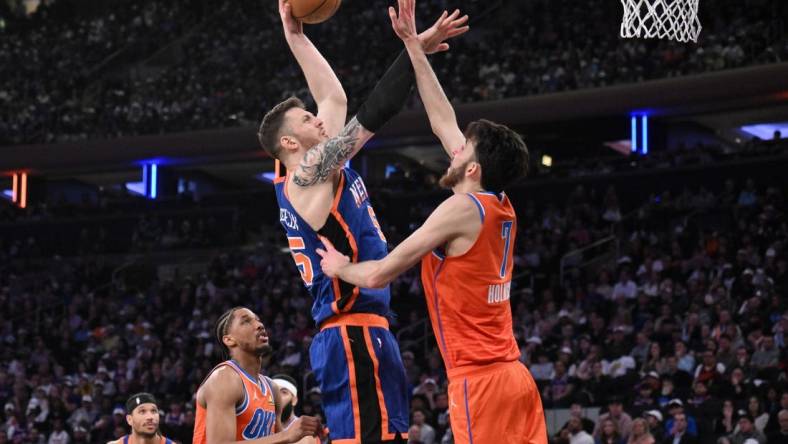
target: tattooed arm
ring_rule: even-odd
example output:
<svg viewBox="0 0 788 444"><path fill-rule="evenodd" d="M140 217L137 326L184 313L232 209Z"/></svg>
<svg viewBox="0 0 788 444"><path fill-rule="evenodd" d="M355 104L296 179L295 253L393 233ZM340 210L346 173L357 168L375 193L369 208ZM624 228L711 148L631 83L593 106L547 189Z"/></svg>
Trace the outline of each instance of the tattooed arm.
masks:
<svg viewBox="0 0 788 444"><path fill-rule="evenodd" d="M298 168L293 175L293 180L296 185L306 187L325 182L351 158L355 155L366 142L372 137L373 133L363 127L355 116L337 136L319 144L306 152Z"/></svg>

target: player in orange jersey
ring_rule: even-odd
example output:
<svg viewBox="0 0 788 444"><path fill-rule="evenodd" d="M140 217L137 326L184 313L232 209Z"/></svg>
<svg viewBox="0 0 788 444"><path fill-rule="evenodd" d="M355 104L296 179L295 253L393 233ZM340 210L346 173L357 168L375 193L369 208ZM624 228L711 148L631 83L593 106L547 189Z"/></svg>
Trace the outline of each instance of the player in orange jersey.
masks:
<svg viewBox="0 0 788 444"><path fill-rule="evenodd" d="M519 135L505 126L482 120L471 123L463 134L458 126L455 114L416 38L415 25L415 0L399 0L399 12L389 8L393 29L404 42L415 70L418 88L433 130L452 159L450 167L440 181L441 186L454 190L454 195L442 203L430 216L421 227L383 259L354 264L326 243L327 251L321 251L323 272L355 285L374 288L386 285L421 259L422 265L422 281L432 324L447 370L449 385L451 425L455 443L547 443L545 420L539 392L529 371L518 360L520 354L513 332L509 298L513 265L512 254L517 224L515 212L503 190L518 179L527 175L529 154L525 144Z"/></svg>
<svg viewBox="0 0 788 444"><path fill-rule="evenodd" d="M195 427L193 444L226 444L233 443L268 444L295 443L304 437L322 435L322 426L316 418L303 416L294 422L287 430L283 430L280 419L281 413L281 404L278 387L268 378L261 374L262 355L269 351L268 336L260 319L249 308L237 307L224 313L218 320L215 331L217 340L230 358L213 369L197 391Z"/></svg>

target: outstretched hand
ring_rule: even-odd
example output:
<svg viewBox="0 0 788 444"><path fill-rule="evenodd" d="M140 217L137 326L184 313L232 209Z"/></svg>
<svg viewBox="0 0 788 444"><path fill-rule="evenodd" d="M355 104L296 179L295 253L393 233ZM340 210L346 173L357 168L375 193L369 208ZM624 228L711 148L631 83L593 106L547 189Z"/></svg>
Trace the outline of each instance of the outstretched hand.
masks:
<svg viewBox="0 0 788 444"><path fill-rule="evenodd" d="M350 263L349 257L344 255L337 251L331 242L326 238L322 236L319 236L326 249L317 248L316 251L321 257L321 266L322 272L332 279L336 277L341 269L345 266Z"/></svg>
<svg viewBox="0 0 788 444"><path fill-rule="evenodd" d="M280 17L282 22L285 34L303 34L303 25L301 21L296 19L292 14L291 6L288 0L278 0Z"/></svg>
<svg viewBox="0 0 788 444"><path fill-rule="evenodd" d="M415 16L415 0L398 0L398 11L389 6L389 14L394 32L404 41L416 38L421 44L422 48L426 54L447 51L449 47L445 40L464 34L469 30L467 14L461 17L459 9L455 10L450 16L446 10L431 27L420 34L417 34Z"/></svg>
<svg viewBox="0 0 788 444"><path fill-rule="evenodd" d="M388 10L392 25L394 31L401 40L406 41L417 37L415 17L415 0L398 0L398 10L396 10L391 5Z"/></svg>
<svg viewBox="0 0 788 444"><path fill-rule="evenodd" d="M418 35L419 40L425 53L430 54L447 51L449 50L449 44L444 41L456 37L465 33L470 29L467 24L469 16L465 15L460 18L460 10L456 9L450 16L445 10L435 23L429 28Z"/></svg>

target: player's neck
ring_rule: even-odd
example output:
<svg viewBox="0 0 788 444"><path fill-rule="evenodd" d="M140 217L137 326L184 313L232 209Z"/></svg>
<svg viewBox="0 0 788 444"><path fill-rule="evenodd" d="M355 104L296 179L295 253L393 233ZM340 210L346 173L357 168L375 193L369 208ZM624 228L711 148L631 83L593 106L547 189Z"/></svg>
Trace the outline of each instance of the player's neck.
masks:
<svg viewBox="0 0 788 444"><path fill-rule="evenodd" d="M480 192L484 190L479 183L465 180L453 187L452 191L456 194L463 194Z"/></svg>
<svg viewBox="0 0 788 444"><path fill-rule="evenodd" d="M262 358L259 356L255 356L250 354L244 353L238 353L231 358L246 372L250 375L256 376L261 373L262 363Z"/></svg>
<svg viewBox="0 0 788 444"><path fill-rule="evenodd" d="M303 157L303 155L296 159L294 155L289 156L282 162L284 166L286 171L282 172L282 174L286 174L287 172L296 171L298 168Z"/></svg>
<svg viewBox="0 0 788 444"><path fill-rule="evenodd" d="M285 168L287 172L295 172L299 170L300 165L308 150L303 151L292 151L282 155L281 158L281 162ZM281 173L285 175L285 172Z"/></svg>
<svg viewBox="0 0 788 444"><path fill-rule="evenodd" d="M156 435L152 437L148 438L144 437L132 432L129 440L129 444L159 444L161 440L160 436Z"/></svg>

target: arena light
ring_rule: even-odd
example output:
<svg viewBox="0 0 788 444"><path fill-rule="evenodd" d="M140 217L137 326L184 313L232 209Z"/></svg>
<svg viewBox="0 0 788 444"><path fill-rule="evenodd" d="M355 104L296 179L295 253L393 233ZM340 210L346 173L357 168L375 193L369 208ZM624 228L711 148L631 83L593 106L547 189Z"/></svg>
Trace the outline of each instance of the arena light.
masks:
<svg viewBox="0 0 788 444"><path fill-rule="evenodd" d="M158 196L158 185L159 179L158 162L147 162L142 164L142 182L130 182L126 184L126 188L131 191L150 199L156 199Z"/></svg>
<svg viewBox="0 0 788 444"><path fill-rule="evenodd" d="M272 184L273 184L278 175L276 172L265 172L259 174L255 176L257 180L258 180L265 183Z"/></svg>
<svg viewBox="0 0 788 444"><path fill-rule="evenodd" d="M139 181L141 182L127 182L124 187L130 192L141 196L145 196L145 182Z"/></svg>
<svg viewBox="0 0 788 444"><path fill-rule="evenodd" d="M552 167L553 163L553 160L551 156L547 155L543 155L541 159L541 164L546 167L548 168Z"/></svg>
<svg viewBox="0 0 788 444"><path fill-rule="evenodd" d="M150 191L149 195L151 199L156 199L158 194L158 164L150 164L151 174L151 178Z"/></svg>
<svg viewBox="0 0 788 444"><path fill-rule="evenodd" d="M774 123L765 123L741 126L740 130L744 132L763 140L771 140L774 138L775 132L780 131L781 139L788 138L788 122L776 122Z"/></svg>
<svg viewBox="0 0 788 444"><path fill-rule="evenodd" d="M20 190L19 201L18 203L20 208L24 209L27 205L27 198L28 178L27 173L22 172L20 176L20 187L19 185Z"/></svg>
<svg viewBox="0 0 788 444"><path fill-rule="evenodd" d="M640 112L633 112L630 116L630 129L631 151L633 153L639 153L643 155L647 155L649 151L649 132L648 128L649 124L649 116L648 112L638 111Z"/></svg>
<svg viewBox="0 0 788 444"><path fill-rule="evenodd" d="M15 172L12 176L11 200L13 203L17 203L18 189L18 176Z"/></svg>
<svg viewBox="0 0 788 444"><path fill-rule="evenodd" d="M628 156L632 154L633 150L631 149L632 145L632 141L628 139L623 140L613 141L604 142L604 145L609 148L624 156Z"/></svg>

